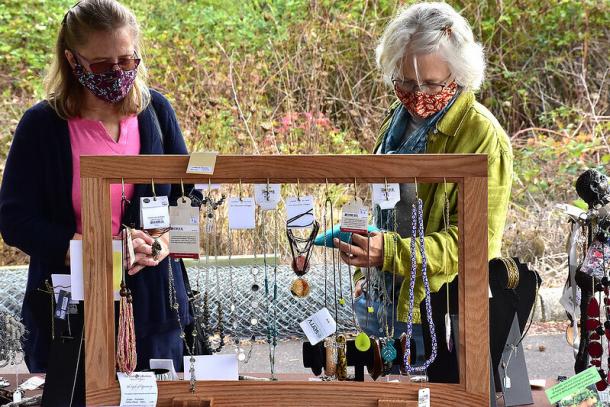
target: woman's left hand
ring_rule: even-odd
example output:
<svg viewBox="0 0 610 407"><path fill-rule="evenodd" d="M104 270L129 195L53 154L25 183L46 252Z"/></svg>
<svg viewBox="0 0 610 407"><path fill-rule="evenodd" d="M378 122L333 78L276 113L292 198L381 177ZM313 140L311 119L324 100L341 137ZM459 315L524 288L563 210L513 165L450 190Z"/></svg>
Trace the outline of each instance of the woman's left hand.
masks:
<svg viewBox="0 0 610 407"><path fill-rule="evenodd" d="M356 234L352 234L352 244L346 243L341 241L337 238L333 239L334 246L340 250L342 260L347 264L359 267L381 267L383 264L383 254L384 240L383 233L375 232L370 235L370 238Z"/></svg>
<svg viewBox="0 0 610 407"><path fill-rule="evenodd" d="M161 249L155 258L152 254L153 253L152 246L156 240L145 232L140 230L132 230L132 236L135 255L135 261L132 267L128 271L128 275L135 275L147 266L157 266L163 259L169 255L169 246L168 241L169 237L167 232L156 239L161 247Z"/></svg>

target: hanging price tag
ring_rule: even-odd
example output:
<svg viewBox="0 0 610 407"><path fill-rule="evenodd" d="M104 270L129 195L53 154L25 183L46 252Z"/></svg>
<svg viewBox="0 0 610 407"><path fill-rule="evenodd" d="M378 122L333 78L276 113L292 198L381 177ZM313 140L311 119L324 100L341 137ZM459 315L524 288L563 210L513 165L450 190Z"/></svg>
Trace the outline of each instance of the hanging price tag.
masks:
<svg viewBox="0 0 610 407"><path fill-rule="evenodd" d="M428 388L420 388L418 392L418 407L430 407L430 389Z"/></svg>
<svg viewBox="0 0 610 407"><path fill-rule="evenodd" d="M175 258L190 258L199 259L200 235L200 227L199 208L191 206L191 200L185 197L177 199L177 205L169 207L171 227L169 234L169 245L170 257Z"/></svg>
<svg viewBox="0 0 610 407"><path fill-rule="evenodd" d="M313 196L304 196L300 197L288 197L286 201L287 227L291 229L303 228L307 228L313 225L315 219L314 216L314 200Z"/></svg>
<svg viewBox="0 0 610 407"><path fill-rule="evenodd" d="M166 228L170 226L169 211L169 202L167 196L158 196L156 197L144 197L140 198L140 219L143 230L144 229Z"/></svg>
<svg viewBox="0 0 610 407"><path fill-rule="evenodd" d="M371 184L372 195L372 199L373 205L378 205L382 209L393 209L400 200L400 188L398 183L389 183L387 184Z"/></svg>
<svg viewBox="0 0 610 407"><path fill-rule="evenodd" d="M281 199L281 184L255 184L255 200L259 207L263 210L273 210L277 208L277 206Z"/></svg>
<svg viewBox="0 0 610 407"><path fill-rule="evenodd" d="M340 228L341 232L367 233L368 219L368 209L359 198L354 198L343 206L342 211L341 226Z"/></svg>
<svg viewBox="0 0 610 407"><path fill-rule="evenodd" d="M335 321L326 307L324 307L300 323L301 328L306 335L311 345L314 345L336 332L336 323Z"/></svg>
<svg viewBox="0 0 610 407"><path fill-rule="evenodd" d="M229 227L231 230L242 229L255 229L255 200L251 197L245 197L240 199L239 197L233 197L229 198L228 205L229 203L228 209Z"/></svg>

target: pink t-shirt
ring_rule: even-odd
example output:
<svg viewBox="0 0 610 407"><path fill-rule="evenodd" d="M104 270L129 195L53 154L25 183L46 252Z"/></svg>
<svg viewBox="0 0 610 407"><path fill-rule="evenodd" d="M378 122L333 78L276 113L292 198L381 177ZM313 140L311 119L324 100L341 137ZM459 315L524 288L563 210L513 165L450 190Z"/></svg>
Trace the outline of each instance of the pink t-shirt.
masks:
<svg viewBox="0 0 610 407"><path fill-rule="evenodd" d="M80 155L138 155L140 151L140 139L137 116L133 115L120 120L120 133L118 142L115 142L100 121L79 118L69 119L68 122L72 152L73 173L72 192L72 200L76 221L76 232L82 235L81 202L80 173ZM121 184L112 184L111 189L112 235L117 235L120 229L121 203ZM131 200L134 193L134 184L125 184L126 199Z"/></svg>

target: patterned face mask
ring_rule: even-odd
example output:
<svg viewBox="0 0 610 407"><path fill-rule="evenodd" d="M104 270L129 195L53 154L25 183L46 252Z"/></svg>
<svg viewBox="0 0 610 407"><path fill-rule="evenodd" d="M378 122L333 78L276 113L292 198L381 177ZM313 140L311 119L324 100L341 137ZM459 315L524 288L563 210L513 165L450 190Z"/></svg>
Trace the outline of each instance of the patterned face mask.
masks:
<svg viewBox="0 0 610 407"><path fill-rule="evenodd" d="M137 69L126 71L119 69L97 74L85 70L81 64L77 63L73 71L79 82L89 90L97 97L109 103L117 103L124 99L131 89L135 81L137 73Z"/></svg>
<svg viewBox="0 0 610 407"><path fill-rule="evenodd" d="M456 82L453 82L443 88L439 93L431 94L419 91L408 92L400 90L397 86L393 87L398 98L409 112L423 118L427 118L442 110L449 102L457 92L458 87Z"/></svg>

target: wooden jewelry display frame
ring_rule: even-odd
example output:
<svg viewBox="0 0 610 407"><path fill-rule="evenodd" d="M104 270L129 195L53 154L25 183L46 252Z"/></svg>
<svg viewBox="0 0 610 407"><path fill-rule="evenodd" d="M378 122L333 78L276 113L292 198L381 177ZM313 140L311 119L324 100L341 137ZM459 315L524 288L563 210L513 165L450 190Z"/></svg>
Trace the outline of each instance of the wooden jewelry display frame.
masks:
<svg viewBox="0 0 610 407"><path fill-rule="evenodd" d="M266 156L218 156L213 175L186 174L189 156L162 155L118 156L82 156L81 161L84 284L85 288L85 371L86 405L119 405L120 391L116 376L115 349L116 338L113 294L110 185L122 183L149 184L153 180L157 184L204 183L226 184L249 183L353 183L355 178L359 183L413 183L442 183L445 178L447 182L458 184L459 272L459 346L454 351L458 352L460 384L424 383L430 390L432 405L485 406L490 402L487 225L487 156L478 154L425 155L288 155ZM280 381L274 382L242 381L198 381L193 395L187 381L158 382L158 406L282 405L299 406L323 405L376 406L417 406L418 389L423 387L421 383Z"/></svg>

